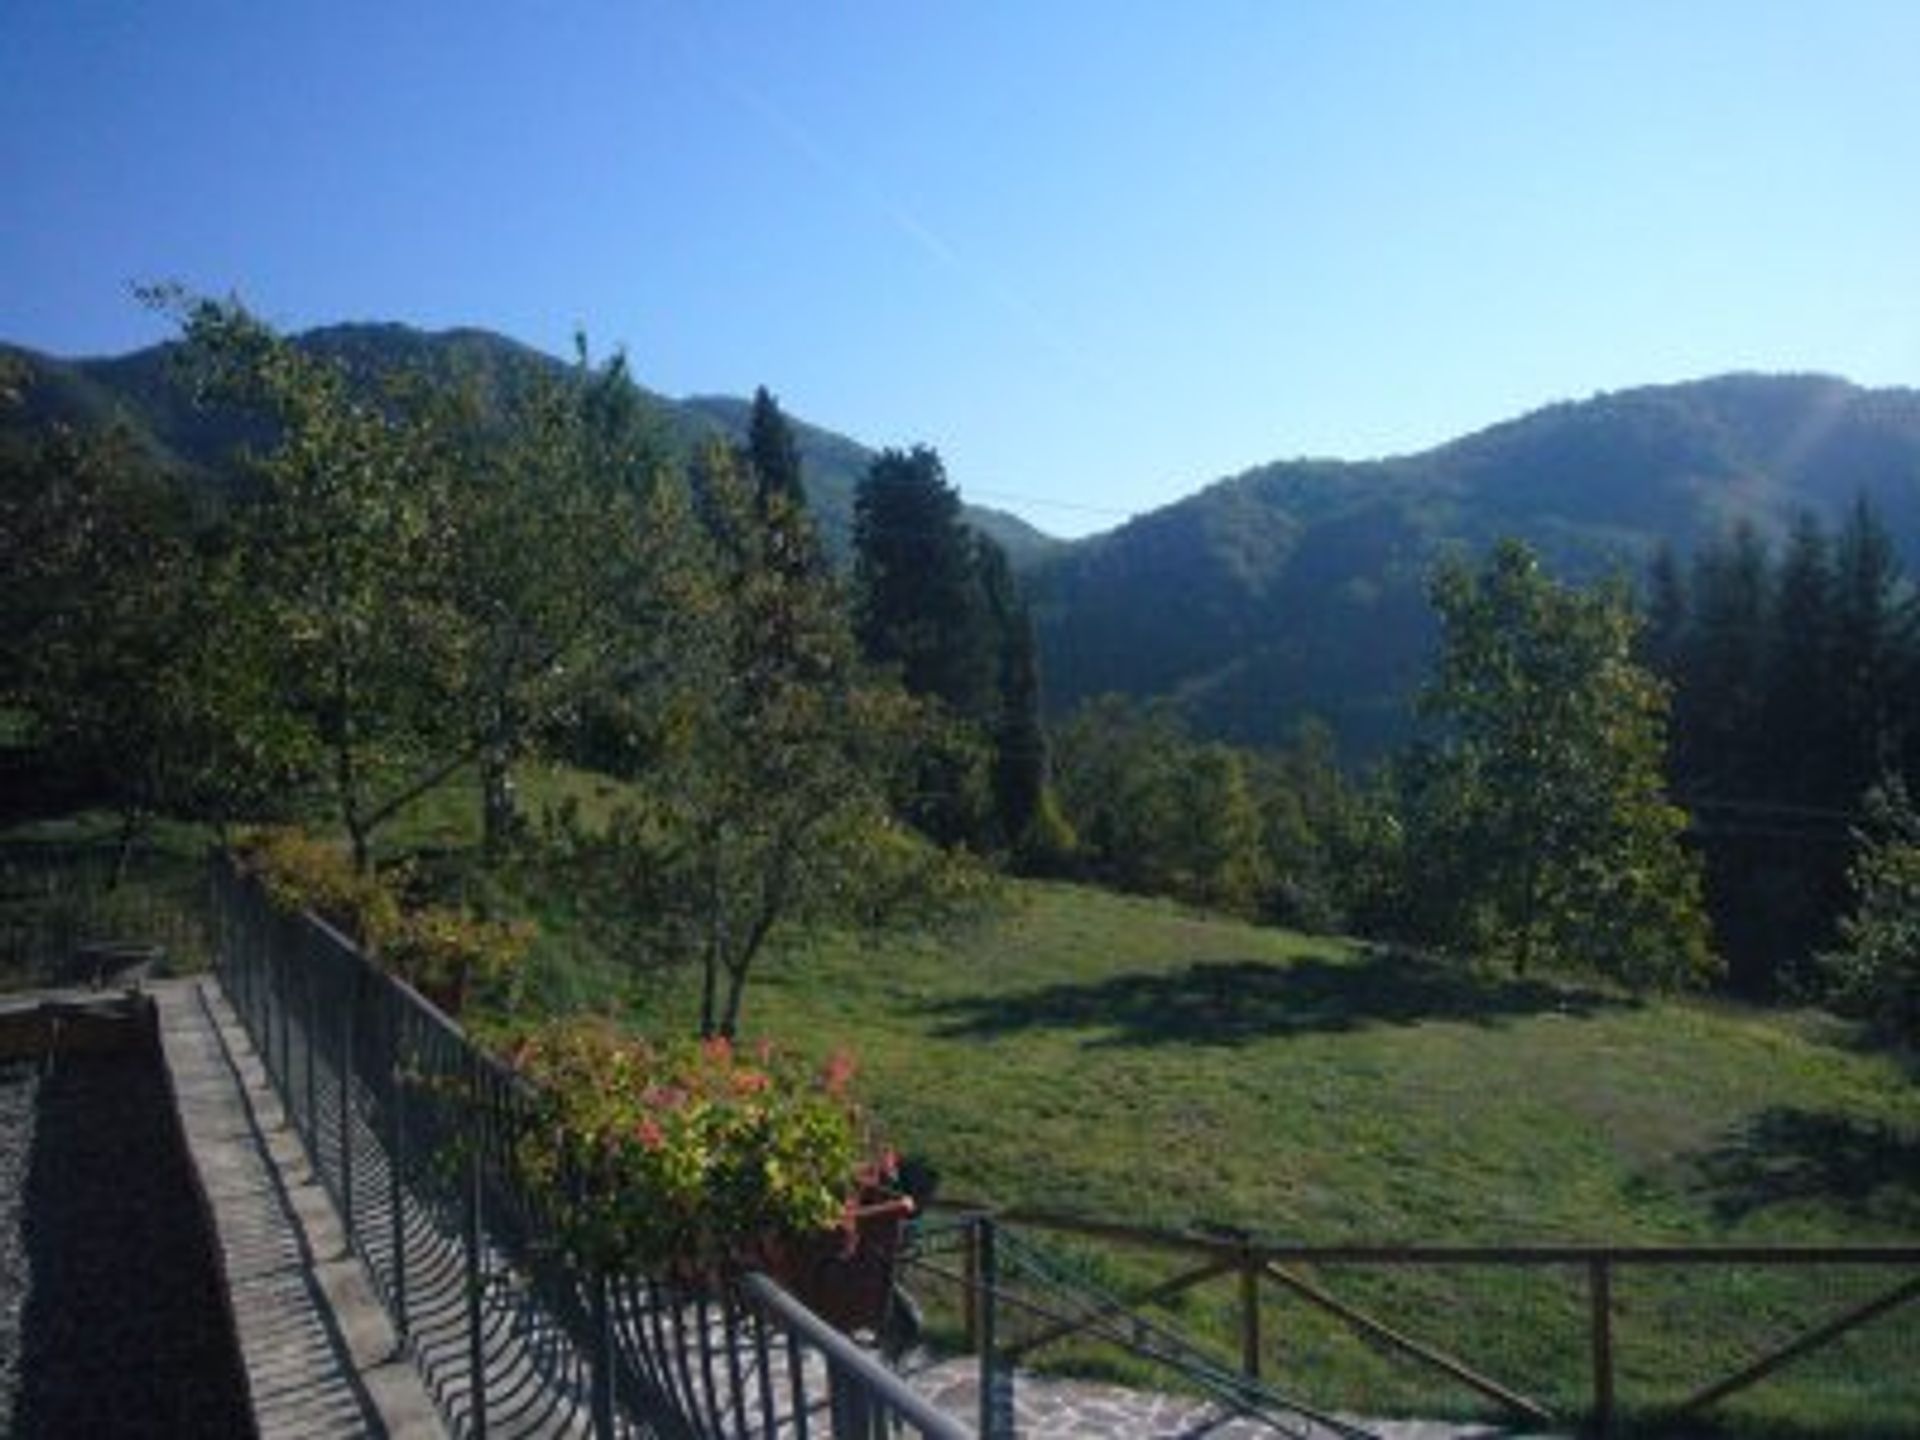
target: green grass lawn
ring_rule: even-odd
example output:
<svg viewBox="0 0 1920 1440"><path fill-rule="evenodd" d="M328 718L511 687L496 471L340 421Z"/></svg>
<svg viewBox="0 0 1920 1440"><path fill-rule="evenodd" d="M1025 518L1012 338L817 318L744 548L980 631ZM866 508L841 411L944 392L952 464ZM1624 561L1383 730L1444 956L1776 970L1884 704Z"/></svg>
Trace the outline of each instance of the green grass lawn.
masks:
<svg viewBox="0 0 1920 1440"><path fill-rule="evenodd" d="M1642 1001L1593 985L1484 976L1363 947L1257 928L1078 887L1018 884L1000 914L953 934L873 945L849 941L774 959L749 991L745 1030L859 1052L867 1096L896 1145L930 1159L949 1197L1063 1210L1167 1229L1219 1224L1301 1242L1533 1243L1911 1242L1920 1236L1920 1088L1895 1059L1862 1048L1832 1019L1704 1002ZM1623 1403L1672 1401L1810 1322L1906 1277L1884 1273L1771 1274L1743 1271L1623 1274L1616 1282ZM1577 1409L1585 1399L1585 1275L1569 1272L1366 1271L1320 1267L1320 1282L1523 1389ZM1730 1415L1849 1435L1920 1413L1920 1306L1911 1306L1839 1350L1752 1392ZM1464 1392L1387 1360L1296 1302L1274 1299L1267 1325L1281 1379L1329 1402L1373 1411L1473 1409ZM1177 1308L1232 1357L1233 1286L1223 1281ZM1075 1258L1118 1285L1171 1273L1171 1265L1113 1252ZM692 1012L683 993L653 997L653 1024L682 1027Z"/></svg>

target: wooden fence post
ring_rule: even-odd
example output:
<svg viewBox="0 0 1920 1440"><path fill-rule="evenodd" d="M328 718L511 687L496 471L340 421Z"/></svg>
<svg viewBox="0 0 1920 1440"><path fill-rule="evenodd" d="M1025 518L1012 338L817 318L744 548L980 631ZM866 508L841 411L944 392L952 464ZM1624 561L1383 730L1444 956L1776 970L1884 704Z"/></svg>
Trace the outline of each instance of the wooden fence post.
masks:
<svg viewBox="0 0 1920 1440"><path fill-rule="evenodd" d="M1609 1258L1601 1254L1589 1260L1589 1279L1593 1381L1592 1429L1601 1436L1611 1433L1614 1416L1614 1372L1612 1330L1611 1268Z"/></svg>

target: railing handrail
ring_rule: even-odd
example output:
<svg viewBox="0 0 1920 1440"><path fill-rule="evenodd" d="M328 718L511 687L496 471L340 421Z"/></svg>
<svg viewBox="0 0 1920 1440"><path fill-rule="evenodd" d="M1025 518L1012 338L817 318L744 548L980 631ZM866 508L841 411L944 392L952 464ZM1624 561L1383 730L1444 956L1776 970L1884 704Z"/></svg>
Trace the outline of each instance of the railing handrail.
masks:
<svg viewBox="0 0 1920 1440"><path fill-rule="evenodd" d="M1624 1244L1611 1242L1445 1243L1287 1242L1223 1233L1138 1226L1060 1211L935 1198L926 1208L960 1223L980 1215L1006 1226L1021 1226L1224 1260L1250 1257L1254 1262L1458 1265L1584 1265L1598 1260L1617 1265L1755 1264L1760 1265L1920 1265L1920 1244Z"/></svg>
<svg viewBox="0 0 1920 1440"><path fill-rule="evenodd" d="M460 1024L319 914L280 910L247 868L223 852L211 869L221 933L219 974L326 1186L402 1335L409 1335L409 1275L420 1276L407 1235L416 1224L435 1230L426 1257L455 1264L460 1286L436 1300L438 1344L450 1333L445 1318L463 1309L468 1352L462 1361L447 1351L445 1378L428 1380L450 1424L481 1437L489 1430L490 1390L527 1404L525 1372L500 1380L485 1356L504 1332L488 1316L505 1295L520 1295L536 1328L574 1357L557 1361L548 1341L535 1389L552 1414L571 1413L596 1436L613 1436L634 1420L648 1433L713 1437L774 1433L785 1405L805 1431L805 1410L825 1406L832 1434L865 1437L895 1433L894 1425L942 1440L960 1440L970 1433L765 1276L743 1276L734 1300L681 1291L642 1274L591 1272L542 1238L546 1202L514 1164L515 1136L537 1091L524 1075L474 1042ZM387 1199L380 1234L362 1234L354 1208L357 1146L384 1168ZM374 1251L383 1246L390 1277L379 1274ZM765 1346L769 1333L785 1336L777 1353ZM423 1371L443 1372L419 1350ZM815 1392L823 1372L829 1393Z"/></svg>
<svg viewBox="0 0 1920 1440"><path fill-rule="evenodd" d="M1511 1244L1286 1243L1223 1228L1210 1232L1156 1229L1039 1208L997 1207L972 1201L936 1200L927 1209L949 1220L967 1246L965 1288L967 1332L987 1364L992 1349L991 1320L998 1287L979 1255L997 1229L1041 1231L1178 1256L1193 1268L1120 1304L1144 1307L1237 1271L1244 1375L1257 1381L1260 1369L1260 1284L1269 1281L1342 1321L1369 1339L1435 1370L1532 1423L1558 1423L1558 1418L1537 1401L1471 1368L1467 1363L1336 1298L1286 1265L1562 1267L1586 1273L1592 1393L1585 1423L1595 1431L1608 1434L1616 1417L1613 1272L1620 1268L1707 1266L1855 1267L1909 1271L1920 1264L1920 1244L1822 1244L1642 1245L1562 1243ZM1889 1289L1802 1328L1791 1338L1683 1398L1670 1412L1675 1420L1705 1410L1884 1315L1920 1300L1920 1274L1910 1273ZM1092 1320L1083 1318L1048 1328L1031 1349L1090 1329ZM1110 1305L1092 1319L1115 1312Z"/></svg>
<svg viewBox="0 0 1920 1440"><path fill-rule="evenodd" d="M913 1424L933 1440L969 1440L967 1429L909 1387L901 1378L815 1314L763 1273L750 1271L739 1278L738 1285L747 1296L824 1355L833 1371L853 1377L869 1394L883 1402L888 1410Z"/></svg>

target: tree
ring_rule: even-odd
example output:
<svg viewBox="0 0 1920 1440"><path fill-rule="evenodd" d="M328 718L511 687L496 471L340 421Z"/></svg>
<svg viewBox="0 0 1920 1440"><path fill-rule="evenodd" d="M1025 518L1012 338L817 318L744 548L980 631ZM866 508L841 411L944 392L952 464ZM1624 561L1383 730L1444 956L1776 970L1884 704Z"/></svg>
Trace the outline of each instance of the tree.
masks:
<svg viewBox="0 0 1920 1440"><path fill-rule="evenodd" d="M1834 790L1835 733L1832 690L1836 596L1832 546L1815 517L1805 513L1796 520L1779 568L1766 647L1760 723L1746 742L1761 752L1753 770L1764 776L1769 796L1805 804L1846 803Z"/></svg>
<svg viewBox="0 0 1920 1440"><path fill-rule="evenodd" d="M975 567L992 628L997 638L997 705L992 727L995 809L1002 841L1022 862L1045 869L1058 862L1062 840L1058 818L1049 796L1049 750L1040 715L1040 681L1033 620L1002 548L985 536L975 536Z"/></svg>
<svg viewBox="0 0 1920 1440"><path fill-rule="evenodd" d="M830 574L780 564L805 516L782 495L770 496L765 512L731 452L715 445L698 460L704 534L683 523L670 626L656 640L672 657L647 678L649 703L634 710L650 727L646 763L634 772L635 801L620 809L607 833L575 835L564 862L635 964L648 967L694 966L700 977L701 1034L735 1035L747 986L759 959L779 934L832 924L875 923L939 912L971 883L968 871L897 826L888 810L889 781L912 739L916 708L897 689L864 681L841 594Z"/></svg>
<svg viewBox="0 0 1920 1440"><path fill-rule="evenodd" d="M1848 876L1854 892L1854 910L1840 921L1840 946L1822 958L1830 995L1841 1008L1869 1017L1884 1031L1908 1044L1920 1042L1920 819L1904 784L1893 776L1870 791L1866 800L1867 823L1855 834L1859 846Z"/></svg>
<svg viewBox="0 0 1920 1440"><path fill-rule="evenodd" d="M1909 725L1898 703L1914 652L1914 617L1904 593L1904 577L1890 536L1864 496L1855 504L1836 542L1834 563L1833 644L1830 703L1834 708L1843 768L1835 780L1848 798L1865 792L1872 780L1898 765Z"/></svg>
<svg viewBox="0 0 1920 1440"><path fill-rule="evenodd" d="M566 378L535 376L495 418L471 388L433 387L423 396L422 418L438 430L433 452L445 475L437 489L444 497L446 618L456 637L450 696L458 719L457 752L472 753L480 774L485 853L497 860L517 826L510 769L545 739L576 723L583 707L612 687L644 630L657 620L655 577L666 532L649 524L646 510L662 464L622 356L593 368L582 343L574 372Z"/></svg>
<svg viewBox="0 0 1920 1440"><path fill-rule="evenodd" d="M1255 914L1263 897L1267 871L1262 848L1261 821L1241 754L1224 745L1195 743L1187 734L1170 704L1141 706L1118 696L1105 696L1082 707L1060 732L1058 754L1062 794L1082 843L1082 853L1096 875L1123 888L1169 896L1246 915Z"/></svg>
<svg viewBox="0 0 1920 1440"><path fill-rule="evenodd" d="M372 836L408 804L444 783L474 758L474 747L460 745L455 677L462 655L448 578L451 529L442 431L420 421L416 392L363 393L340 366L305 352L268 329L235 303L181 303L187 351L204 393L252 406L272 422L274 442L251 462L260 493L239 517L246 596L270 632L274 688L284 727L315 757L358 868L370 867Z"/></svg>
<svg viewBox="0 0 1920 1440"><path fill-rule="evenodd" d="M1686 985L1704 978L1710 969L1696 863L1680 843L1686 817L1666 800L1660 771L1666 698L1657 682L1632 658L1634 615L1623 586L1573 590L1547 579L1528 547L1509 539L1477 568L1457 559L1440 567L1431 591L1444 633L1436 675L1422 698L1423 712L1443 726L1424 769L1411 844L1429 883L1445 887L1441 941L1506 956L1521 975L1540 957L1584 967L1642 986Z"/></svg>
<svg viewBox="0 0 1920 1440"><path fill-rule="evenodd" d="M958 715L977 720L993 715L997 705L995 642L974 568L975 551L961 519L959 497L948 483L939 455L927 447L881 452L858 487L855 509L855 569L857 631L865 655L877 664L896 668L909 695L935 697Z"/></svg>
<svg viewBox="0 0 1920 1440"><path fill-rule="evenodd" d="M1740 798L1750 796L1761 774L1750 744L1762 720L1769 621L1773 604L1773 572L1770 552L1756 529L1743 521L1726 541L1702 548L1693 564L1691 641L1683 675L1675 697L1675 774L1688 795Z"/></svg>
<svg viewBox="0 0 1920 1440"><path fill-rule="evenodd" d="M790 427L776 400L763 385L756 388L751 407L748 430L747 461L755 485L757 500L764 512L777 496L796 509L804 509L806 502L799 452Z"/></svg>
<svg viewBox="0 0 1920 1440"><path fill-rule="evenodd" d="M267 689L252 612L236 600L234 555L221 527L194 516L183 488L121 428L85 433L59 429L0 455L0 570L9 576L8 618L0 656L0 703L18 709L48 781L69 785L69 796L111 806L121 816L122 862L146 821L161 813L223 822L262 809L287 788L291 763L267 716Z"/></svg>

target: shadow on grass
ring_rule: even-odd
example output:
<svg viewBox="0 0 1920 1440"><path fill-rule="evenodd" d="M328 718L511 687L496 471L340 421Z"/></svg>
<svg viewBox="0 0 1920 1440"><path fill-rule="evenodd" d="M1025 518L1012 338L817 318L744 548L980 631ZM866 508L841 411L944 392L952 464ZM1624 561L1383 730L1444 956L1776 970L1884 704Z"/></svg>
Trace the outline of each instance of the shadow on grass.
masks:
<svg viewBox="0 0 1920 1440"><path fill-rule="evenodd" d="M928 1008L944 1020L935 1033L948 1037L990 1038L1028 1030L1079 1029L1103 1032L1089 1044L1127 1046L1171 1044L1233 1046L1271 1037L1349 1031L1372 1025L1410 1025L1436 1019L1489 1025L1547 1013L1584 1018L1604 1008L1631 1006L1628 999L1540 980L1485 977L1466 968L1401 951L1378 950L1356 958L1314 954L1284 964L1245 960L1199 960L1178 971L1122 974L1091 983L1054 985L1019 994L991 994L939 1002Z"/></svg>
<svg viewBox="0 0 1920 1440"><path fill-rule="evenodd" d="M1920 1137L1878 1122L1791 1107L1774 1107L1760 1113L1718 1146L1694 1158L1694 1192L1706 1197L1718 1219L1733 1223L1772 1206L1814 1200L1834 1205L1850 1214L1898 1225L1920 1225Z"/></svg>

